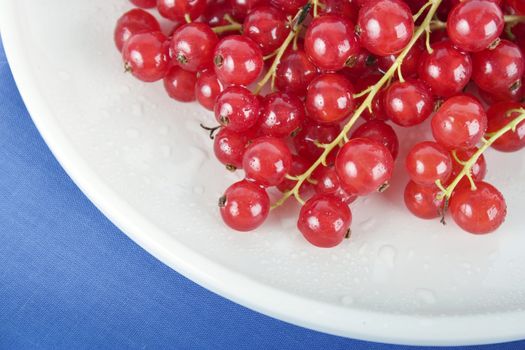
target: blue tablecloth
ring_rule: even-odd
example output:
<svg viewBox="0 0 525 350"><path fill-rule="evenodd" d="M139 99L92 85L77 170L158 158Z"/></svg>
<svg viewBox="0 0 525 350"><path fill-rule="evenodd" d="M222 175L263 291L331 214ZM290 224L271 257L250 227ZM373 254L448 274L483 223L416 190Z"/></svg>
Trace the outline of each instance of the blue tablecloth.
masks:
<svg viewBox="0 0 525 350"><path fill-rule="evenodd" d="M79 190L55 160L33 124L20 97L10 71L0 41L0 349L53 348L81 349L94 348L233 349L405 349L409 347L369 343L336 337L304 329L270 318L237 305L202 288L165 266L135 244L106 219ZM483 347L483 349L525 349L525 341Z"/></svg>

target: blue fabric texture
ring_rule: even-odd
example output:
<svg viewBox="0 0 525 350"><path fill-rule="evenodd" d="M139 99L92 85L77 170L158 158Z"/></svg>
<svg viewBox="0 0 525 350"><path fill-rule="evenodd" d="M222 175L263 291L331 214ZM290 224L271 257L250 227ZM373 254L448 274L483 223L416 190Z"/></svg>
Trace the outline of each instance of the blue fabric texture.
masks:
<svg viewBox="0 0 525 350"><path fill-rule="evenodd" d="M370 343L332 336L294 326L265 316L242 307L204 289L162 264L130 240L102 215L78 189L59 165L41 138L30 118L13 80L0 41L0 349L107 349L286 349L407 349L411 347ZM525 341L480 347L484 349L524 349Z"/></svg>

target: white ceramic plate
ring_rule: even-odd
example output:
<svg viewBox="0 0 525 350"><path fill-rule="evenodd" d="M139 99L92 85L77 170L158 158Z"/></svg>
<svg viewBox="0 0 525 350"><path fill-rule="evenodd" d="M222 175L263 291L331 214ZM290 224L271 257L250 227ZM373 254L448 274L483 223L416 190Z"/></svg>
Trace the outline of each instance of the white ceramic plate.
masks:
<svg viewBox="0 0 525 350"><path fill-rule="evenodd" d="M46 141L67 172L96 205L131 238L163 262L205 287L250 308L299 325L338 335L385 342L417 344L468 344L494 342L525 338L525 225L522 220L525 212L525 163L522 154L505 155L488 153L489 180L494 182L506 196L509 209L508 219L498 233L481 238L463 233L452 224L442 228L438 221L420 221L407 214L401 202L401 189L405 180L399 169L392 187L384 196L375 195L354 204L353 239L332 250L317 249L306 243L295 229L294 205L289 205L255 233L239 234L226 229L219 220L216 201L223 189L236 178L212 159L210 142L199 127L199 122L212 123L212 115L195 104L179 104L166 97L161 84L146 85L123 73L120 57L113 45L112 32L115 21L129 6L126 0L45 0L2 0L0 10L2 37L17 84L35 122ZM406 146L418 137L411 134L403 137Z"/></svg>

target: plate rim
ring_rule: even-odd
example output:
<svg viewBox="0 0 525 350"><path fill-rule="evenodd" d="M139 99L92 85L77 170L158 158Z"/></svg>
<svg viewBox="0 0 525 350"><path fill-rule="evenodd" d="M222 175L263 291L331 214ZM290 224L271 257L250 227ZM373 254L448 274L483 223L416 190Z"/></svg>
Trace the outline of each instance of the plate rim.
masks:
<svg viewBox="0 0 525 350"><path fill-rule="evenodd" d="M19 14L16 7L22 2L6 0L0 2L0 28L4 48L14 79L27 109L40 134L55 157L67 174L92 203L114 224L132 240L160 261L192 281L217 294L255 311L286 322L318 331L340 336L378 342L409 345L475 345L511 341L525 338L525 329L507 326L515 325L517 320L525 321L525 310L486 315L466 315L435 317L416 315L395 315L391 313L337 306L291 293L257 281L216 263L174 239L173 243L178 250L175 255L154 238L166 234L120 198L91 170L89 166L75 150L53 116L52 109L46 102L44 96L32 81L28 55L24 49L22 31L17 21ZM380 326L388 321L402 325L386 328ZM498 327L494 327L493 317L498 317ZM328 324L328 320L345 321ZM458 326L463 332L457 332Z"/></svg>

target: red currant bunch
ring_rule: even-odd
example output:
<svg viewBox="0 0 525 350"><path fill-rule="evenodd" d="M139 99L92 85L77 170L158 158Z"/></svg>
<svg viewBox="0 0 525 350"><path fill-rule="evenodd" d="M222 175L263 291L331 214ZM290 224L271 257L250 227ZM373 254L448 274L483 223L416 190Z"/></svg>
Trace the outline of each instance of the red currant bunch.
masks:
<svg viewBox="0 0 525 350"><path fill-rule="evenodd" d="M448 213L459 227L470 233L483 234L496 230L504 221L507 211L503 195L492 185L484 181L487 164L483 153L490 147L502 152L516 152L525 147L525 89L522 85L525 72L525 7L522 0L464 0L175 0L130 0L135 7L118 18L113 39L121 54L126 72L145 82L162 80L168 97L180 102L196 101L210 112L209 126L202 125L214 143L210 146L219 162L228 170L242 172L242 180L229 186L219 200L219 211L225 224L237 231L251 231L261 226L272 211L293 197L302 206L297 212L297 228L307 242L319 247L334 247L349 237L352 218L351 206L358 205L361 197L381 194L389 188L394 171L408 180L404 193L404 202L411 213L422 219L445 218ZM415 143L412 137L398 138L398 130L415 127L411 133L429 136L427 140ZM155 8L162 18L160 23L152 13Z"/></svg>

